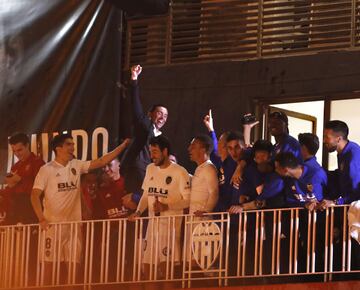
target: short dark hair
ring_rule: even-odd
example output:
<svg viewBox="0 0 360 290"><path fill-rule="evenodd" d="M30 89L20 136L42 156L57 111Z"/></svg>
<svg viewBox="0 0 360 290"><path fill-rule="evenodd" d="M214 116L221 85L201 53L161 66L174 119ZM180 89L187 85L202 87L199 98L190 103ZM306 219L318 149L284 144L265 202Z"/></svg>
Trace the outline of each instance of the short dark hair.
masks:
<svg viewBox="0 0 360 290"><path fill-rule="evenodd" d="M273 150L273 146L271 142L267 140L260 139L255 142L253 146L253 152L255 153L257 151L265 151L271 154Z"/></svg>
<svg viewBox="0 0 360 290"><path fill-rule="evenodd" d="M52 139L51 143L51 147L55 154L56 154L56 149L57 147L61 147L64 143L66 139L73 139L72 135L67 133L68 134L61 134L57 135Z"/></svg>
<svg viewBox="0 0 360 290"><path fill-rule="evenodd" d="M331 120L333 121L328 121L325 125L325 129L330 129L334 131L335 133L339 134L346 140L347 140L349 132L349 129L346 123L342 121L338 120Z"/></svg>
<svg viewBox="0 0 360 290"><path fill-rule="evenodd" d="M212 139L207 135L203 134L199 134L194 137L194 140L196 140L200 142L205 149L207 154L210 154L213 150L214 147Z"/></svg>
<svg viewBox="0 0 360 290"><path fill-rule="evenodd" d="M293 169L298 167L300 164L298 160L293 153L289 152L284 152L277 154L275 157L275 162L278 162L281 167L284 168L289 168Z"/></svg>
<svg viewBox="0 0 360 290"><path fill-rule="evenodd" d="M169 156L171 151L171 146L170 142L168 138L162 134L161 135L154 137L151 138L149 142L149 145L153 146L157 145L160 149L162 151L165 149L167 149L168 153Z"/></svg>
<svg viewBox="0 0 360 290"><path fill-rule="evenodd" d="M156 103L158 104L154 104L149 108L148 112L152 113L157 109L155 108L162 107L163 107L167 109L168 108L164 105L160 103Z"/></svg>
<svg viewBox="0 0 360 290"><path fill-rule="evenodd" d="M317 152L319 148L319 139L317 135L310 133L302 133L298 135L298 139L301 146L305 146L308 151L311 155L315 155Z"/></svg>
<svg viewBox="0 0 360 290"><path fill-rule="evenodd" d="M235 141L233 140L238 141L239 141L244 144L245 143L243 134L241 132L235 131L230 131L227 136L226 141L226 142Z"/></svg>
<svg viewBox="0 0 360 290"><path fill-rule="evenodd" d="M9 143L10 145L14 145L18 143L23 143L21 144L26 145L30 143L29 137L24 133L19 132L15 132L17 133L12 134L10 138L9 139Z"/></svg>
<svg viewBox="0 0 360 290"><path fill-rule="evenodd" d="M277 111L273 112L269 114L269 118L278 119L282 121L287 124L288 124L288 118L286 114L284 112L280 111Z"/></svg>

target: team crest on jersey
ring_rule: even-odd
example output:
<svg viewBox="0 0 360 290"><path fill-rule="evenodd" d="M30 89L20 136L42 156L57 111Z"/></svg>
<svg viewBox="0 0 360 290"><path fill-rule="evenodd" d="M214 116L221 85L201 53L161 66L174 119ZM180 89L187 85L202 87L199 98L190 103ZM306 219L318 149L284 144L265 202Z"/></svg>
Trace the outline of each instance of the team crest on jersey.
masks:
<svg viewBox="0 0 360 290"><path fill-rule="evenodd" d="M29 171L30 169L30 164L29 164L25 167L25 171Z"/></svg>
<svg viewBox="0 0 360 290"><path fill-rule="evenodd" d="M291 186L291 190L296 192L296 187L297 186L293 185Z"/></svg>
<svg viewBox="0 0 360 290"><path fill-rule="evenodd" d="M71 172L73 175L77 175L75 174L77 173L75 168L71 168Z"/></svg>
<svg viewBox="0 0 360 290"><path fill-rule="evenodd" d="M307 183L307 189L309 192L313 192L313 185L309 183L308 185Z"/></svg>
<svg viewBox="0 0 360 290"><path fill-rule="evenodd" d="M150 180L151 181L155 178L153 177L151 177Z"/></svg>
<svg viewBox="0 0 360 290"><path fill-rule="evenodd" d="M170 176L166 177L166 181L165 179L166 184L170 184L172 182L172 178L173 177Z"/></svg>

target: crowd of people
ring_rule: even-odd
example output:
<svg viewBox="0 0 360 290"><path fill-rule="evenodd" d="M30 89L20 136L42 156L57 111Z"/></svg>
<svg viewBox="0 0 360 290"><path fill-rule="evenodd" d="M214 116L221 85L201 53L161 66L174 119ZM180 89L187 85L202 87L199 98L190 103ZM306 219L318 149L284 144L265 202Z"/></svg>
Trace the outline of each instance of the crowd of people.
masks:
<svg viewBox="0 0 360 290"><path fill-rule="evenodd" d="M348 139L349 129L345 122L338 120L327 121L324 128L324 144L329 152L337 151L338 170L330 172L321 167L315 156L319 148L319 138L313 133L300 133L297 139L289 134L287 115L282 112L274 112L269 115L268 129L275 140L275 145L266 140L256 140L254 144L249 143L251 128L257 125L256 121L245 123L242 132L223 132L217 139L211 109L202 121L209 134L195 136L188 146L189 157L197 166L193 175L177 163L172 153L171 142L160 131L167 121L168 111L163 104L154 104L147 113L142 109L138 80L142 67L138 65L131 68L130 94L134 128L134 134L131 140L127 139L111 152L98 159L90 161L81 161L74 158L74 143L71 135L63 134L53 137L52 146L56 159L46 164L31 152L28 137L22 133L15 133L9 140L10 146L18 159L5 179L6 188L1 191L2 222L9 224L24 223L39 223L49 239L53 236L49 223L76 221L87 219L110 219L127 218L132 221L145 214L149 216L170 216L187 213L201 220L209 212L228 212L235 215L244 211L267 208L279 208L302 207L310 211L322 211L336 205L348 204L360 200L360 146ZM162 243L168 239L167 227L161 225L161 238L158 243L160 264L165 261L169 250ZM176 239L174 251L175 261L180 261L180 241L182 220L177 218L174 224ZM356 267L360 267L359 241L353 240L352 256ZM143 261L145 265L144 272L148 272L152 258L149 250L145 248ZM152 240L151 220L144 240ZM232 235L237 236L236 227Z"/></svg>

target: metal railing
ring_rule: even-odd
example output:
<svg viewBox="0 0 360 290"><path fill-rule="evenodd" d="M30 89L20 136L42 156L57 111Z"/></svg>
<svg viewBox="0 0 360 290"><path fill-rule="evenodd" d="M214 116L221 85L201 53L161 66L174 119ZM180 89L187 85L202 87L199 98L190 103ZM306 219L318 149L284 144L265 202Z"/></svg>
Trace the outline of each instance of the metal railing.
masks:
<svg viewBox="0 0 360 290"><path fill-rule="evenodd" d="M168 15L137 19L127 19L127 32L125 66L128 67L133 64L156 65L209 61L236 60L289 55L316 53L323 51L336 50L354 49L359 47L360 24L360 0L354 0L224 0L172 0Z"/></svg>
<svg viewBox="0 0 360 290"><path fill-rule="evenodd" d="M359 246L351 239L347 218L348 206L336 206L321 212L310 212L300 208L246 211L238 215L230 215L226 213L209 214L200 218L190 215L144 217L132 222L125 219L88 221L52 224L48 231L41 231L38 225L17 225L0 227L0 289L25 288L39 288L64 285L82 285L86 288L99 285L161 281L180 281L183 287L190 287L192 282L197 280L212 279L218 281L219 286L228 284L229 279L277 277L311 276L320 275L326 281L336 274L360 273L360 261L355 258L352 249Z"/></svg>

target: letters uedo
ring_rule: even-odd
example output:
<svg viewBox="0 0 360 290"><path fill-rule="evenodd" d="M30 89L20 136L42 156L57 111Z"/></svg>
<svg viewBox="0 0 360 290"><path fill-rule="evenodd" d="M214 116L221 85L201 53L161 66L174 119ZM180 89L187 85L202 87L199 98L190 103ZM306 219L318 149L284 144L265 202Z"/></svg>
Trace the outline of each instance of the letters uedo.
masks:
<svg viewBox="0 0 360 290"><path fill-rule="evenodd" d="M107 129L103 127L99 127L94 129L92 133L81 129L71 130L70 132L74 140L75 146L75 151L74 153L76 157L81 160L95 159L103 155L108 152L109 140L109 134ZM54 153L51 150L50 142L53 137L59 134L57 131L52 133L48 133L32 134L30 138L31 142L31 151L36 155L42 156L43 160L47 162L54 159L55 157ZM17 163L17 159L14 155L10 145L8 145L8 158L7 171L5 172L10 172L12 166L16 161ZM91 153L88 159L88 154L89 150ZM67 130L62 133L69 133Z"/></svg>

